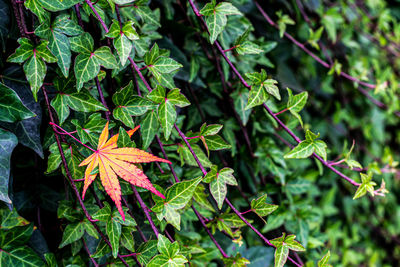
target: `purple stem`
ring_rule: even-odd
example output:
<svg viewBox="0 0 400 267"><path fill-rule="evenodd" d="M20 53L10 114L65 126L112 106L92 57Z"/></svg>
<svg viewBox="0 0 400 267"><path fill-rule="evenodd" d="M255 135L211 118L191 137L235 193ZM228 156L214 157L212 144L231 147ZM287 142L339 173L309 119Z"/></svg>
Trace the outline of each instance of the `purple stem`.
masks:
<svg viewBox="0 0 400 267"><path fill-rule="evenodd" d="M84 26L82 20L80 11L79 6L79 4L77 4L74 6L77 17L78 18L78 22L82 29L84 28Z"/></svg>
<svg viewBox="0 0 400 267"><path fill-rule="evenodd" d="M95 15L99 20L106 33L108 33L109 30L107 26L103 20L101 18L99 14L95 8L94 7L90 0L85 0L85 1L88 5Z"/></svg>
<svg viewBox="0 0 400 267"><path fill-rule="evenodd" d="M279 115L289 110L287 109L289 108L286 108L276 113L275 114L275 115Z"/></svg>
<svg viewBox="0 0 400 267"><path fill-rule="evenodd" d="M225 53L218 41L215 41L214 45L216 46L220 53L224 58L233 71L244 86L250 90L251 90L251 86L247 83ZM274 119L297 143L301 143L301 139L294 134L278 117L274 114L268 106L264 102L263 106L265 109ZM313 156L319 160L322 164L326 166L341 177L348 181L355 186L361 185L348 177L331 166L330 164L314 153ZM193 0L188 0L191 6L195 13L198 14L198 8L194 5ZM202 23L206 26L206 24L203 18L199 17ZM257 2L256 3L257 6Z"/></svg>
<svg viewBox="0 0 400 267"><path fill-rule="evenodd" d="M84 239L82 239L82 240L85 250L87 253L91 261L95 267L98 267L99 265L92 256Z"/></svg>
<svg viewBox="0 0 400 267"><path fill-rule="evenodd" d="M134 221L137 221L134 216L132 211L129 206L128 203L124 197L121 197L122 200L124 204L128 209L128 213L136 220ZM136 225L136 228L139 234L144 242L147 242L147 238L144 235L140 227L138 226L140 225Z"/></svg>
<svg viewBox="0 0 400 267"><path fill-rule="evenodd" d="M110 248L113 248L111 244L104 234L100 229L93 219L92 219L85 206L77 188L70 172L68 166L66 159L64 155L60 140L58 135L55 131L54 133L55 137L58 148L66 175L74 192L83 211L85 215L85 216L92 224L101 237L106 243ZM55 129L54 118L51 109L50 103L48 98L47 93L44 87L42 87L42 90L44 95L47 108L48 108L50 120L53 124L53 129ZM126 267L128 265L124 259L118 254L118 257Z"/></svg>
<svg viewBox="0 0 400 267"><path fill-rule="evenodd" d="M150 85L148 83L141 72L140 69L137 65L130 56L129 58L128 56L128 59L130 62L132 66L143 82L146 87L151 93L152 89Z"/></svg>
<svg viewBox="0 0 400 267"><path fill-rule="evenodd" d="M194 152L183 133L182 133L175 123L174 126L176 130L177 130L180 135L185 137L183 139L187 145L190 151L194 157L199 167L205 176L206 172L207 173ZM152 89L145 79L141 73L139 68L133 60L132 58L128 57L129 60L136 72L144 83L149 92L153 91L152 90ZM89 6L94 12L96 16L100 21L104 29L108 32L108 29L104 22L98 14L94 9L89 0L86 0ZM249 86L240 74L236 69L237 68L232 68L233 70L245 85L246 87L250 87ZM136 197L139 196L138 200L141 205L143 204L146 207L144 202L140 203L140 196L137 191L136 188L133 188ZM147 210L148 209L142 208L145 212L146 217L151 219L151 218ZM197 9L198 8L194 8L196 15L201 18L201 13L200 15ZM153 231L157 231L156 234L158 237L158 230L154 227L152 225ZM192 0L189 0L190 4L194 6ZM225 54L223 52L223 56L227 59ZM227 60L228 64L230 63L229 59ZM235 209L237 213L241 214L240 213ZM149 220L150 223L152 223L152 220ZM248 223L246 219L246 224L250 224ZM290 257L288 258L292 261L293 261ZM218 47L222 49L220 46ZM251 229L255 229L254 227ZM232 63L229 64L232 65ZM243 215L242 218L244 218Z"/></svg>
<svg viewBox="0 0 400 267"><path fill-rule="evenodd" d="M147 206L144 202L140 195L135 187L136 186L131 185L131 187L133 191L135 196L138 201L141 208L145 214L146 217L149 222L152 229L156 236L157 238L159 233L159 232L152 219L150 215L149 210Z"/></svg>
<svg viewBox="0 0 400 267"><path fill-rule="evenodd" d="M331 68L331 65L324 61L312 52L306 48L303 44L299 42L293 37L289 34L285 32L284 35L287 38L291 41L297 46L312 57L323 66L327 68ZM342 71L339 75L349 80L357 83L372 89L376 88L376 86L377 85L364 82ZM256 0L253 1L260 12L270 25L278 29L279 29L278 25L273 21L272 20L261 7L258 3Z"/></svg>
<svg viewBox="0 0 400 267"><path fill-rule="evenodd" d="M244 218L241 214L232 204L228 199L226 196L225 201L235 214L247 225L268 245L274 247L270 241L266 238L249 222ZM208 174L207 173L205 169L199 160L197 156L193 150L191 146L183 132L178 128L176 124L174 124L174 126L180 136L184 141L195 160L198 166L201 170L204 175ZM302 266L297 263L292 259L289 257L287 258L297 266Z"/></svg>
<svg viewBox="0 0 400 267"><path fill-rule="evenodd" d="M330 169L335 173L352 184L358 187L360 184L356 182L350 178L334 168L331 164L324 160L319 156L315 153L313 153L313 157L314 157L318 160L324 165ZM280 119L276 116L268 106L264 103L263 106L266 110L282 128L298 143L300 143L301 139L296 136Z"/></svg>
<svg viewBox="0 0 400 267"><path fill-rule="evenodd" d="M107 121L110 121L110 112L105 100L101 87L98 77L96 75L95 79L96 85L100 98L101 101L103 105L107 110L106 112L105 110L105 114Z"/></svg>
<svg viewBox="0 0 400 267"><path fill-rule="evenodd" d="M215 238L207 226L205 221L204 220L201 215L193 205L191 207L194 212L198 218L201 224L209 236L212 241L220 252L223 257L226 258L228 257L226 253ZM164 158L168 160L168 157L166 153L162 143L158 136L156 136L156 139L159 145ZM175 182L180 182L180 181L176 173L171 164L169 166L172 174L174 178Z"/></svg>
<svg viewBox="0 0 400 267"><path fill-rule="evenodd" d="M22 22L19 10L17 1L13 0L11 0L12 5L14 13L17 23L20 33L22 37L26 37L26 34L24 29L23 20Z"/></svg>
<svg viewBox="0 0 400 267"><path fill-rule="evenodd" d="M57 128L65 134L69 136L79 143L80 144L85 147L94 152L96 152L96 150L95 150L83 143L78 139L74 137L71 133L68 132L58 125L52 122L49 122L49 124L53 126L55 133L58 133L56 128Z"/></svg>

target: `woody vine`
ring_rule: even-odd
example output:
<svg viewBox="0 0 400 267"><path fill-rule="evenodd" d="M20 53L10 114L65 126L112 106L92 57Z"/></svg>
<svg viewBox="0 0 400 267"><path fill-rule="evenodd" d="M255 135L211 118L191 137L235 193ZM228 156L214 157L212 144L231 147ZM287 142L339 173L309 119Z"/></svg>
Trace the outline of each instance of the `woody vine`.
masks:
<svg viewBox="0 0 400 267"><path fill-rule="evenodd" d="M0 92L0 198L3 203L1 208L0 247L1 263L13 266L103 265L142 266L220 266L329 266L367 264L390 264L400 257L396 253L387 258L386 246L398 245L394 214L388 215L384 209L396 210L397 200L393 197L398 187L397 152L392 147L398 144L399 103L398 98L398 59L393 59L400 51L400 29L395 12L383 1L360 3L352 1L314 5L307 0L268 4L261 1L224 1L71 0L12 0L10 4L0 1L4 18L0 21L3 50ZM379 239L368 239L368 234L378 231ZM363 209L372 209L372 219L365 215ZM358 248L364 251L357 257L344 257L357 254ZM351 234L362 236L361 241Z"/></svg>

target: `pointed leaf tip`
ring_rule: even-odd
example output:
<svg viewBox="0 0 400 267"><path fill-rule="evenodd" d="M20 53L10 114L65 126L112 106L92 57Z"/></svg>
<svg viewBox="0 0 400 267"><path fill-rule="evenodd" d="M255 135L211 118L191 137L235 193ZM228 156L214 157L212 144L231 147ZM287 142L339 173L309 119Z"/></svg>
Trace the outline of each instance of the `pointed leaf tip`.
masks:
<svg viewBox="0 0 400 267"><path fill-rule="evenodd" d="M140 149L128 147L118 148L117 145L118 134L113 136L109 140L108 121L99 138L97 151L81 162L79 166L88 165L85 172L85 181L82 195L83 199L89 185L95 180L97 173L93 173L94 168L99 167L99 174L101 182L105 190L114 202L123 220L125 221L125 216L121 204L121 190L117 175L131 184L137 186L144 188L163 199L167 198L163 194L156 190L144 172L132 163L162 162L172 164L169 160L160 158ZM140 126L138 126L127 132L131 136Z"/></svg>

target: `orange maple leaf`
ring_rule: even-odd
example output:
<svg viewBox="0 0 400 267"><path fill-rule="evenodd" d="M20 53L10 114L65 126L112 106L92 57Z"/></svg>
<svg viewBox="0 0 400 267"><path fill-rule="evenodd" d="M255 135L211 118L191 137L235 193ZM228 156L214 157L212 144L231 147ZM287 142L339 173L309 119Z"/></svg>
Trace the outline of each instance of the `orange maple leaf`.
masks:
<svg viewBox="0 0 400 267"><path fill-rule="evenodd" d="M125 219L124 213L121 204L121 188L118 180L117 175L128 182L132 184L149 190L161 198L165 198L152 184L142 170L135 166L133 163L163 162L171 164L170 161L157 157L140 149L127 147L121 148L117 147L118 134L114 135L107 141L109 135L108 121L99 138L97 149L94 153L81 162L79 166L83 166L88 165L85 171L84 184L82 195L83 199L90 184L93 182L98 173L92 174L93 171L98 165L101 182L106 191L116 205L124 221ZM141 126L138 126L126 133L130 136Z"/></svg>

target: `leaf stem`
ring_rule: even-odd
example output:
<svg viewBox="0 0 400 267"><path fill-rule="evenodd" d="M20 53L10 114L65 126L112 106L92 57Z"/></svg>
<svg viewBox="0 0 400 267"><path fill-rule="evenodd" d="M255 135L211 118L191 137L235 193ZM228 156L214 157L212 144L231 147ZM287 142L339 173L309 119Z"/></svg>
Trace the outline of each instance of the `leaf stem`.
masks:
<svg viewBox="0 0 400 267"><path fill-rule="evenodd" d="M96 86L98 91L101 102L103 105L107 110L106 112L105 110L105 114L107 121L110 121L110 116L111 112L110 112L104 97L99 80L97 76L96 75L95 80Z"/></svg>
<svg viewBox="0 0 400 267"><path fill-rule="evenodd" d="M224 50L224 52L228 52L232 50L237 48L238 47L240 46L238 45L236 45L228 49Z"/></svg>
<svg viewBox="0 0 400 267"><path fill-rule="evenodd" d="M107 26L103 20L101 18L98 12L97 11L94 7L90 0L85 0L85 1L93 12L98 19L104 29L107 34L109 30Z"/></svg>
<svg viewBox="0 0 400 267"><path fill-rule="evenodd" d="M101 237L110 248L112 248L111 244L99 227L91 217L86 208L81 197L70 172L68 166L66 159L64 155L60 140L58 135L55 130L54 133L57 145L61 158L62 163L68 180L69 180L71 186L86 217L92 224ZM53 131L56 127L56 124L54 122L54 118L52 113L50 104L45 87L42 85L42 89L44 96L46 105L49 113L50 122L53 127ZM118 254L118 257L125 266L129 266L123 258Z"/></svg>
<svg viewBox="0 0 400 267"><path fill-rule="evenodd" d="M83 143L78 139L76 138L71 134L58 125L52 122L49 122L50 125L52 125L55 132L56 133L58 133L57 128L63 132L65 134L69 136L79 143L80 144L85 147L94 152L96 152L97 151L87 145Z"/></svg>
<svg viewBox="0 0 400 267"><path fill-rule="evenodd" d="M274 114L276 115L276 116L281 114L289 110L287 109L289 108L286 108Z"/></svg>
<svg viewBox="0 0 400 267"><path fill-rule="evenodd" d="M156 236L157 238L159 234L159 232L153 221L149 212L149 208L147 206L144 202L134 185L131 185L131 187L135 196L135 197L138 201L141 208L145 214L146 217L152 229Z"/></svg>
<svg viewBox="0 0 400 267"><path fill-rule="evenodd" d="M249 222L244 218L241 214L233 205L226 196L225 201L235 214L248 226L268 245L274 247L270 241L266 238ZM201 170L204 175L208 174L207 173L204 167L201 163L195 152L193 150L191 146L183 132L178 128L176 124L174 124L174 126L180 136L184 141L195 160L198 166ZM287 258L297 266L302 266L289 257Z"/></svg>
<svg viewBox="0 0 400 267"><path fill-rule="evenodd" d="M84 239L82 239L82 240L85 250L87 253L91 261L95 267L98 267L99 265L92 256L86 243Z"/></svg>
<svg viewBox="0 0 400 267"><path fill-rule="evenodd" d="M295 39L294 37L289 34L285 32L284 35L287 38L291 41L297 46L312 57L323 66L330 69L332 66L320 58L308 49L302 44ZM342 71L339 75L349 80L372 89L376 88L376 86L377 85L364 82ZM267 14L262 8L256 0L252 0L262 15L270 25L278 29L279 29L279 27Z"/></svg>
<svg viewBox="0 0 400 267"><path fill-rule="evenodd" d="M212 241L220 252L223 257L226 258L229 257L215 238L208 227L207 227L206 223L199 212L198 212L196 208L192 205L191 207L194 212L198 218L201 224L209 236ZM164 158L168 160L168 157L161 141L157 135L156 134L156 139L158 143ZM170 163L169 167L174 178L175 182L180 182L180 181L174 169Z"/></svg>
<svg viewBox="0 0 400 267"><path fill-rule="evenodd" d="M253 211L254 210L250 209L248 210L240 213L242 214L242 215Z"/></svg>
<svg viewBox="0 0 400 267"><path fill-rule="evenodd" d="M251 91L251 86L245 81L243 77L224 52L224 51L218 41L215 41L214 45L218 50L243 85ZM301 139L294 134L272 111L264 102L263 107L274 119L297 143L301 143ZM328 162L324 161L321 157L314 153L313 156L318 160L324 165L330 169L338 175L352 184L358 187L360 184L356 182L331 166ZM192 0L188 0L195 14L199 13L198 12L197 8ZM200 17L202 24L206 27L205 21ZM258 5L258 4L255 0L255 4ZM197 13L196 12L197 9Z"/></svg>

